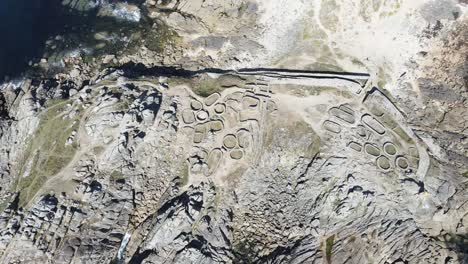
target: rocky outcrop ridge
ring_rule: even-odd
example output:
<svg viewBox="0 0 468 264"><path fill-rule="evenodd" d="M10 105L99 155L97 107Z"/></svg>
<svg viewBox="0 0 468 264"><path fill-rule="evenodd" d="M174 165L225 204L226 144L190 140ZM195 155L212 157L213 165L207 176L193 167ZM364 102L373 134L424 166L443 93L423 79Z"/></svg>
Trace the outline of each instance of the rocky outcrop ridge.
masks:
<svg viewBox="0 0 468 264"><path fill-rule="evenodd" d="M2 214L2 261L74 263L79 262L100 262L161 263L167 261L178 263L247 263L362 262L397 263L457 263L464 258L461 247L466 226L466 196L456 172L447 170L427 151L426 143L409 127L397 104L366 80L367 75L322 73L260 69L229 71L210 69L195 72L171 68L142 69L138 67L104 72L78 86L53 80L25 82L3 88L5 119L15 125L4 128L5 155L16 155L18 162L5 164L3 182L11 188L1 190L11 196ZM44 129L59 129L64 136L49 141ZM14 137L24 136L24 143L15 146L11 129L22 131ZM55 153L43 153L43 149L53 149Z"/></svg>

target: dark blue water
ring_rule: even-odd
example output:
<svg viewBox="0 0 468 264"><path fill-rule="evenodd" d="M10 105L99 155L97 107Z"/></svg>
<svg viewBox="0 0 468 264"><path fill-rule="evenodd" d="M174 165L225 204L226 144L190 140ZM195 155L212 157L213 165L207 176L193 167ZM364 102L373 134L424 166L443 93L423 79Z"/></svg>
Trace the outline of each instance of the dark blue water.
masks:
<svg viewBox="0 0 468 264"><path fill-rule="evenodd" d="M27 68L29 60L40 56L44 48L45 40L51 35L55 34L63 29L62 19L63 15L60 2L55 0L0 0L0 81L4 75L14 76L20 74Z"/></svg>
<svg viewBox="0 0 468 264"><path fill-rule="evenodd" d="M101 18L96 16L97 10L92 10L85 13L76 11L62 5L62 0L0 0L0 82L4 80L5 76L12 78L20 76L31 70L28 64L30 61L35 62L39 61L42 56L47 53L45 42L59 35L65 37L66 41L60 45L58 45L58 49L69 49L83 45L83 42L92 39L93 32L97 30L116 31L129 30L137 25L130 25L115 21L109 18ZM140 0L128 2L142 2ZM109 2L114 2L117 0L113 0Z"/></svg>

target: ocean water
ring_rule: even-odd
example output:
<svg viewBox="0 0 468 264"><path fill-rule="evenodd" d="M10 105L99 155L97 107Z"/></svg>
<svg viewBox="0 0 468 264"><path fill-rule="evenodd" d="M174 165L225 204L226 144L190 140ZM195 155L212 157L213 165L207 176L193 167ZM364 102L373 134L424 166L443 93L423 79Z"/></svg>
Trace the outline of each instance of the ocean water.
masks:
<svg viewBox="0 0 468 264"><path fill-rule="evenodd" d="M82 48L94 41L92 37L96 31L117 32L129 31L139 25L133 21L122 21L122 19L97 16L99 5L85 11L75 9L62 5L62 0L0 0L0 82L4 80L6 76L11 79L22 75L32 67L28 66L37 62L42 58L72 50ZM126 1L104 0L98 2L118 7L119 2L141 3L141 0ZM55 45L52 52L45 42L53 40L58 36L65 40ZM129 15L117 9L116 16L124 14L128 16L130 20L135 20L135 15Z"/></svg>
<svg viewBox="0 0 468 264"><path fill-rule="evenodd" d="M60 1L54 0L0 0L0 80L6 75L17 75L26 69L28 63L32 58L40 56L43 50L46 39L50 36L59 32L64 27L61 22L63 15Z"/></svg>

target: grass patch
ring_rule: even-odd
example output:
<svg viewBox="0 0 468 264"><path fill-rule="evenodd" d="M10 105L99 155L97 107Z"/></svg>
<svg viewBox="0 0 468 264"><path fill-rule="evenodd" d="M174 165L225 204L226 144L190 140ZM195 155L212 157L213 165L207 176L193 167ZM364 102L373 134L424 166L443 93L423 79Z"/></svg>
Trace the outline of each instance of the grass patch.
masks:
<svg viewBox="0 0 468 264"><path fill-rule="evenodd" d="M328 264L331 264L331 259L332 253L335 237L335 235L332 235L326 239L326 249L325 247L326 255L326 259Z"/></svg>
<svg viewBox="0 0 468 264"><path fill-rule="evenodd" d="M141 33L139 32L140 36L144 34L145 45L148 49L157 52L164 52L166 45L177 46L180 42L180 36L175 32L177 31L172 30L167 26L161 22L157 22L157 26L156 29L150 28L142 31Z"/></svg>
<svg viewBox="0 0 468 264"><path fill-rule="evenodd" d="M406 142L410 144L414 144L414 142L413 140L401 127L397 126L397 127L393 129L394 133L395 133L402 139Z"/></svg>
<svg viewBox="0 0 468 264"><path fill-rule="evenodd" d="M309 30L307 29L309 28L305 28L302 33L302 39L304 40L308 40L312 38L312 36Z"/></svg>
<svg viewBox="0 0 468 264"><path fill-rule="evenodd" d="M172 77L168 78L167 82L170 88L171 87L181 85L189 85L190 81L190 79L182 77Z"/></svg>
<svg viewBox="0 0 468 264"><path fill-rule="evenodd" d="M181 172L180 170L181 176L180 185L183 186L187 185L189 180L189 167L187 163L188 162L184 162L182 166L181 167Z"/></svg>
<svg viewBox="0 0 468 264"><path fill-rule="evenodd" d="M373 104L368 108L371 113L376 116L379 117L383 116L385 113L385 111L383 109L376 105Z"/></svg>
<svg viewBox="0 0 468 264"><path fill-rule="evenodd" d="M377 118L388 128L393 129L397 127L398 125L398 123L388 114L382 115L384 116Z"/></svg>
<svg viewBox="0 0 468 264"><path fill-rule="evenodd" d="M80 114L73 118L69 118L64 115L66 105L68 101L62 100L55 100L48 103L47 109L40 115L40 122L37 129L34 134L30 139L24 154L20 165L20 169L14 189L20 192L19 205L23 208L35 195L49 178L62 170L72 159L78 147L76 142L70 145L66 145L67 140L73 130L77 130L79 126ZM28 171L28 175L23 175Z"/></svg>
<svg viewBox="0 0 468 264"><path fill-rule="evenodd" d="M462 176L468 178L468 171L464 171L466 172L462 173Z"/></svg>
<svg viewBox="0 0 468 264"><path fill-rule="evenodd" d="M377 76L378 76L377 86L380 88L382 88L381 91L386 86L389 80L391 80L391 77L386 73L386 69L382 68L384 67L379 67L379 71Z"/></svg>
<svg viewBox="0 0 468 264"><path fill-rule="evenodd" d="M212 94L218 92L220 92L222 89L220 85L217 80L204 75L199 78L199 79L192 87L193 92L198 95L202 97L207 97Z"/></svg>
<svg viewBox="0 0 468 264"><path fill-rule="evenodd" d="M124 174L119 170L113 170L110 175L110 176L113 181L116 181L121 180L125 178Z"/></svg>
<svg viewBox="0 0 468 264"><path fill-rule="evenodd" d="M245 85L246 79L242 79L241 77L233 75L227 74L221 76L217 78L212 78L205 74L204 74L190 80L190 86L192 87L192 91L199 96L203 97L207 97L212 94L223 91L225 88L234 87L242 87Z"/></svg>

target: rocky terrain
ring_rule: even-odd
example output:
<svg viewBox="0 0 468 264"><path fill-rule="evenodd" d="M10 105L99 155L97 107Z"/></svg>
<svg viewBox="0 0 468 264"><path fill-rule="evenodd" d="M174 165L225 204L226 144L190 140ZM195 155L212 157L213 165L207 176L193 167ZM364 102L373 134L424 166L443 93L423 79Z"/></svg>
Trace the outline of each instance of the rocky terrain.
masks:
<svg viewBox="0 0 468 264"><path fill-rule="evenodd" d="M0 85L0 263L381 263L468 263L468 35L467 2L451 0L355 0L347 1L325 0L241 0L157 0L137 1L63 0L63 7L97 22L94 27L49 37L44 55L22 77L8 76Z"/></svg>

